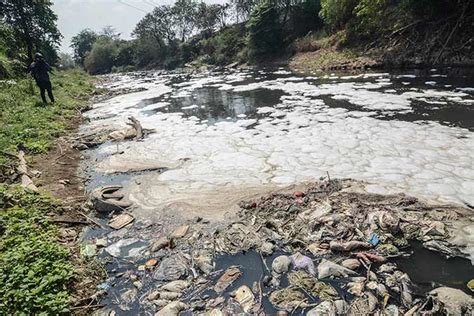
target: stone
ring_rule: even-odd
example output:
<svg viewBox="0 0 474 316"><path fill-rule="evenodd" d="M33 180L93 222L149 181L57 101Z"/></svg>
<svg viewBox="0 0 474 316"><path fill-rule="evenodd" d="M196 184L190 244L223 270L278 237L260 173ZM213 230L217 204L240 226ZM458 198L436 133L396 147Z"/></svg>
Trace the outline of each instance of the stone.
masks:
<svg viewBox="0 0 474 316"><path fill-rule="evenodd" d="M307 316L329 316L336 315L336 310L334 304L330 301L324 301L312 309L308 311Z"/></svg>
<svg viewBox="0 0 474 316"><path fill-rule="evenodd" d="M255 297L253 293L249 287L244 285L243 285L236 290L234 294L235 294L235 299L241 306L244 311L244 312L248 313L251 309L255 303Z"/></svg>

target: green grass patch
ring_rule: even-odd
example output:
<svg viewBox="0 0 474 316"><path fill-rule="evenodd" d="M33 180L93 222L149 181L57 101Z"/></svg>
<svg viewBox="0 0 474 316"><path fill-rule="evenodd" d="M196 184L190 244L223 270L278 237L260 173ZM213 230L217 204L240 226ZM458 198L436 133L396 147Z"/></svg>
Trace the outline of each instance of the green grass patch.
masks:
<svg viewBox="0 0 474 316"><path fill-rule="evenodd" d="M69 250L59 244L57 238L57 226L48 221L48 214L62 211L59 202L45 196L28 192L18 186L0 183L0 315L55 315L68 313L71 280L75 271L69 260L70 256ZM93 78L80 70L54 72L51 76L56 103L47 105L42 104L38 89L32 79L25 78L0 81L0 181L5 181L16 162L15 157L6 153L16 153L21 149L31 155L46 152L52 145L55 139L63 133L68 126L68 119L78 116L78 111L85 107L90 96L94 91Z"/></svg>
<svg viewBox="0 0 474 316"><path fill-rule="evenodd" d="M55 315L67 312L69 304L68 286L74 272L73 267L68 261L69 255L68 250L58 244L56 238L57 234L56 226L47 221L46 213L60 210L58 203L46 197L28 192L17 186L0 185L0 232L1 236L0 245L0 315L30 315L34 314Z"/></svg>
<svg viewBox="0 0 474 316"><path fill-rule="evenodd" d="M0 81L0 147L2 151L13 152L22 149L31 154L43 153L49 149L52 143L67 127L66 120L77 114L79 110L87 104L87 100L94 90L93 78L82 71L76 70L53 72L52 77L53 90L56 100L54 105L46 105L42 104L38 89L31 78L5 81ZM5 162L8 156L0 154L0 163Z"/></svg>

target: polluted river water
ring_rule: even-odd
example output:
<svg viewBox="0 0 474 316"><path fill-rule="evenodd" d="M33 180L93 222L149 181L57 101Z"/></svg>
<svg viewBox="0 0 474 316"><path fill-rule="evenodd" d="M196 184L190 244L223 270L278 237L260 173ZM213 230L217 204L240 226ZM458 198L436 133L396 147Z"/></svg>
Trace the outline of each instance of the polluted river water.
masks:
<svg viewBox="0 0 474 316"><path fill-rule="evenodd" d="M125 128L128 117L134 116L146 130L154 130L141 141L106 142L85 152L84 170L88 177L87 188L92 190L99 186L121 184L126 198L134 204L131 210L137 224L134 229L89 233L89 239L109 233L109 239L127 237L133 247L144 249L150 245L134 237L151 240L160 236L156 228L162 229L168 223L180 223L204 217L204 222L223 223L237 219L238 202L301 184L317 180L328 175L332 178L349 178L364 181L364 191L379 194L405 193L431 203L449 203L471 207L474 203L474 79L472 73L447 70L408 71L403 73L370 72L359 74L296 75L284 69L253 69L198 72L150 72L109 75L103 86L111 90L132 89L137 92L122 94L96 104L85 115L90 121L82 126L82 134ZM406 259L397 259L396 264L421 287L430 290L434 284L450 286L466 292L465 283L473 276L474 270L468 259L447 259L414 243L414 254ZM230 289L257 281L268 272L263 259L269 267L276 254L264 259L254 252L216 257L216 271L238 261L244 274ZM111 272L128 275L138 265L145 265L146 257L132 259L124 255L117 255L107 268ZM474 253L474 235L471 223L459 226L459 236L470 254ZM117 296L128 293L130 284L121 282L103 302L109 306L121 304ZM121 310L130 315L145 311L139 304ZM335 283L331 283L341 296L349 300L352 296ZM267 312L277 312L266 297L263 303Z"/></svg>
<svg viewBox="0 0 474 316"><path fill-rule="evenodd" d="M434 70L418 74L369 73L356 75L328 75L320 77L296 76L284 70L270 71L261 70L209 72L192 75L155 73L114 75L106 86L111 89L142 88L147 90L118 96L98 104L85 115L91 120L83 127L84 131L123 127L129 116L135 116L144 127L156 131L140 142L107 143L91 151L90 172L94 174L88 188L112 182L123 182L130 200L138 206L144 217L160 216L159 210L174 208L191 217L198 215L212 219L223 219L226 210L245 197L293 184L314 180L329 173L334 178L351 178L367 181L367 191L377 193L403 192L430 200L474 204L474 79L468 74L447 74ZM153 172L146 169L165 168Z"/></svg>

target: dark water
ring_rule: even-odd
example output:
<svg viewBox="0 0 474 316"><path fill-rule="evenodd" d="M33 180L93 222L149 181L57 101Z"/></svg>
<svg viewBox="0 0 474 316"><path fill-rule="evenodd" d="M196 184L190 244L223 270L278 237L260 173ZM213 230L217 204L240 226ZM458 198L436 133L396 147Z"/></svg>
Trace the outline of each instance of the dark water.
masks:
<svg viewBox="0 0 474 316"><path fill-rule="evenodd" d="M280 90L260 89L242 92L222 91L217 87L209 85L191 91L191 95L177 98L169 98L170 94L155 98L143 100L138 106L140 107L159 102L170 102L171 104L165 108L160 108L149 112L150 115L159 112L167 113L180 112L186 117L194 116L201 120L207 120L209 125L221 121L238 119L238 115L244 114L248 118L258 118L257 111L259 107L273 107L281 102L280 97L286 94ZM388 77L392 85L378 89L370 89L373 91L396 90L395 94L401 94L405 92L411 92L413 88L417 89L441 91L458 91L457 88L474 87L474 69L442 69L434 71L424 70L417 70L400 73L391 73ZM412 99L411 104L413 111L409 113L394 110L389 113L375 110L375 117L386 120L421 121L434 121L449 126L454 126L474 130L474 104L449 101L445 104L434 104ZM320 84L334 84L342 82L377 83L377 78L356 78L348 80L322 78L310 79L301 75L276 75L270 72L262 73L255 71L248 79L230 85L239 86L269 80L289 78L307 78L298 82L312 83L316 86ZM343 100L332 99L329 95L323 95L313 99L322 99L330 108L342 108L352 111L374 112ZM180 78L175 80L178 84L190 78ZM407 74L416 76L415 78L398 76ZM464 91L464 92L474 97L474 91ZM437 82L434 86L425 83L432 81ZM188 109L182 109L194 105L198 108ZM341 76L349 75L342 72ZM408 82L409 86L402 84Z"/></svg>
<svg viewBox="0 0 474 316"><path fill-rule="evenodd" d="M441 255L425 248L418 242L412 243L413 251L410 257L395 260L398 267L409 275L413 282L419 285L420 289L424 291L428 291L440 285L456 288L462 290L468 294L473 294L466 286L468 281L474 278L474 267L469 260L457 257L447 259Z"/></svg>

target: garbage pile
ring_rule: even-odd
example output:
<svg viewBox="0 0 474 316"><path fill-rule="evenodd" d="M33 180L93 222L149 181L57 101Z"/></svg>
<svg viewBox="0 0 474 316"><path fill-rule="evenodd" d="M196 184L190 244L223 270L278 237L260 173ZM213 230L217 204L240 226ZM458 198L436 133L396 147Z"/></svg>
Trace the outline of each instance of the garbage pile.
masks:
<svg viewBox="0 0 474 316"><path fill-rule="evenodd" d="M459 247L451 243L451 222L461 219L472 220L467 210L457 206L430 206L414 198L403 195L378 195L356 192L350 189L352 181L326 180L310 186L307 190L290 194L271 194L258 200L241 203L240 220L216 229L209 229L201 219L167 232L143 224L139 231L133 229L134 221L112 233L116 236L120 230L126 230L117 241L105 247L105 252L120 262L121 271L107 280L105 287L114 293L115 303L123 311L138 309L142 313L160 315L265 315L269 314L286 315L295 312L310 315L413 315L421 313L469 314L474 312L474 299L463 291L447 287L437 287L428 292L421 292L406 273L402 272L392 260L397 257L409 255L410 240L419 240L427 248L448 257L464 255ZM217 270L219 258L244 252L257 252L261 262L234 261ZM247 283L245 272L249 265L263 266L260 278ZM115 312L110 305L97 313L108 315Z"/></svg>

